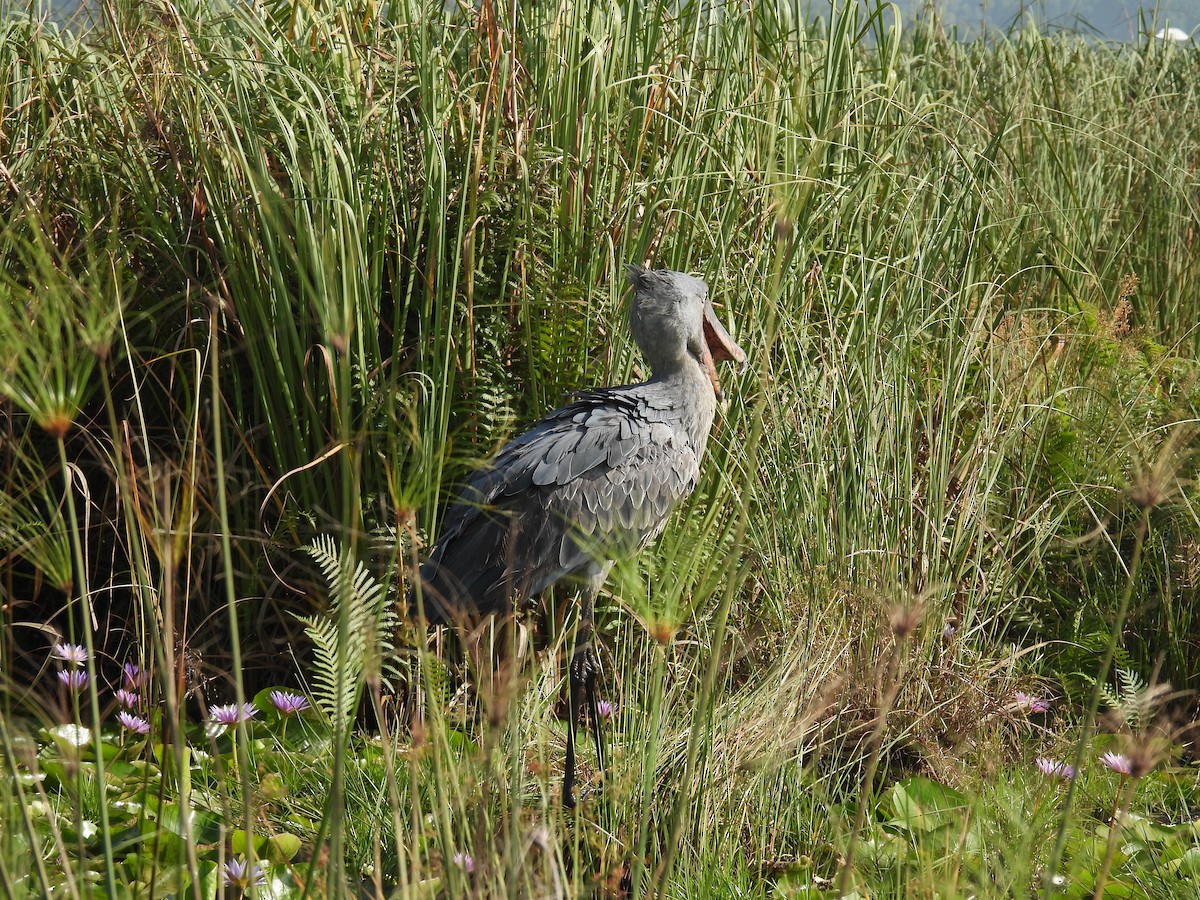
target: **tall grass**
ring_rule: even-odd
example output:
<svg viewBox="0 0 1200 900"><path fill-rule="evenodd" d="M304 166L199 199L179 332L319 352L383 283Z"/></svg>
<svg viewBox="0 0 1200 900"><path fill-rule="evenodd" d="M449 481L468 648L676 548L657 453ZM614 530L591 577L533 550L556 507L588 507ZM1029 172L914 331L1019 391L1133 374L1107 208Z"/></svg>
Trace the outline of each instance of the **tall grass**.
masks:
<svg viewBox="0 0 1200 900"><path fill-rule="evenodd" d="M78 35L12 14L0 26L0 348L3 755L13 783L0 800L0 879L11 893L232 895L218 869L231 856L262 856L297 895L370 889L408 896L608 894L820 896L840 886L872 895L1025 896L1061 871L1088 892L1098 870L1087 811L1073 799L1062 816L1024 773L1033 758L1089 733L1109 664L1195 689L1198 523L1189 457L1197 408L1199 58L1173 45L1108 46L1027 31L987 42L950 43L926 22L902 30L891 9L834 8L810 21L789 4L393 4L381 7L110 3L95 30ZM627 260L699 273L753 365L733 375L697 493L654 549L616 569L599 615L615 746L603 795L594 771L578 813L558 804L563 726L556 717L564 627L500 664L395 624L377 598L397 603L453 485L504 441L577 388L645 376L624 322ZM253 700L280 683L305 688L317 708L301 722L266 721L207 736L198 723L215 704ZM152 671L150 739L115 738L110 696L126 660ZM59 690L45 661L54 636L92 647L90 690L81 704ZM1011 694L1041 684L1078 703L1046 729L1031 730ZM104 753L74 749L46 728L74 720L105 734ZM1192 772L1137 795L1175 812L1197 787ZM1167 876L1126 854L1112 875L1153 894ZM83 822L113 817L98 844Z"/></svg>

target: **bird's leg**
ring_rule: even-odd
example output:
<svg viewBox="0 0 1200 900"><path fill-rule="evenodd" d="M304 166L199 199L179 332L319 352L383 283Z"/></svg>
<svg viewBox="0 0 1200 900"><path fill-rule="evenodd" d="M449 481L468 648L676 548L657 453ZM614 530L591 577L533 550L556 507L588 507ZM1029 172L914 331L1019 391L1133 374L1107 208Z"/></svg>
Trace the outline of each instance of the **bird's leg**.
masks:
<svg viewBox="0 0 1200 900"><path fill-rule="evenodd" d="M598 702L596 692L596 679L600 671L599 659L594 647L593 632L595 599L612 566L611 562L592 564L586 572L579 596L579 610L576 620L574 644L568 679L568 714L567 755L563 786L563 805L571 809L575 804L574 790L576 777L576 730L580 706L586 692L589 716L597 743L597 752L602 782L605 765L605 751L601 734Z"/></svg>
<svg viewBox="0 0 1200 900"><path fill-rule="evenodd" d="M580 639L577 639L576 660L582 676L582 682L587 704L587 713L596 746L597 762L602 790L606 766L606 755L602 732L597 687L597 683L600 672L600 661L594 641L594 609L595 593L590 591L581 603Z"/></svg>
<svg viewBox="0 0 1200 900"><path fill-rule="evenodd" d="M611 561L593 568L589 574L588 593L583 610L589 639L586 644L587 674L585 683L588 697L589 712L596 748L601 791L607 774L607 756L603 735L603 721L600 712L597 684L601 671L600 658L592 638L595 600L613 565Z"/></svg>
<svg viewBox="0 0 1200 900"><path fill-rule="evenodd" d="M562 792L563 807L574 808L576 804L574 789L576 777L576 733L580 704L586 682L584 668L582 664L585 654L584 648L590 641L590 623L585 627L581 617L576 626L575 644L568 670L568 713L566 758Z"/></svg>
<svg viewBox="0 0 1200 900"><path fill-rule="evenodd" d="M597 760L597 765L600 781L600 790L603 790L607 770L606 751L603 735L602 720L600 713L597 683L600 672L599 658L593 644L588 650L589 657L585 679L585 687L588 704L588 713L596 746Z"/></svg>
<svg viewBox="0 0 1200 900"><path fill-rule="evenodd" d="M600 661L594 645L594 603L596 591L590 583L588 589L582 593L576 629L575 643L569 671L567 755L563 789L563 803L569 808L574 806L573 792L576 775L576 730L580 705L586 698L587 712L596 746L598 767L602 789L606 766L606 751L603 738L596 679L600 673ZM604 575L599 575L601 583Z"/></svg>
<svg viewBox="0 0 1200 900"><path fill-rule="evenodd" d="M575 635L571 661L568 668L568 723L566 761L563 785L563 806L569 808L575 807L574 789L576 778L576 732L580 708L588 683L588 669L587 660L592 640L592 593L589 589L583 593L575 630Z"/></svg>

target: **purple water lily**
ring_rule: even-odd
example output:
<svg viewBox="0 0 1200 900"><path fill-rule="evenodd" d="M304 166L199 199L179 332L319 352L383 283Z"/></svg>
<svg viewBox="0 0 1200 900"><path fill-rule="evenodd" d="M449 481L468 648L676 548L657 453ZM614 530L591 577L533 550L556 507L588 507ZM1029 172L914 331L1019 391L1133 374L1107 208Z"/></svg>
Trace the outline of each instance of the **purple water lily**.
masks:
<svg viewBox="0 0 1200 900"><path fill-rule="evenodd" d="M1037 757L1035 762L1039 770L1045 775L1069 780L1074 778L1076 773L1074 767L1067 763L1042 757Z"/></svg>
<svg viewBox="0 0 1200 900"><path fill-rule="evenodd" d="M1127 755L1110 752L1106 752L1100 758L1101 762L1110 769L1124 776L1129 776L1132 771L1132 761Z"/></svg>
<svg viewBox="0 0 1200 900"><path fill-rule="evenodd" d="M62 661L73 667L86 663L88 656L88 652L84 646L75 644L57 643L53 646L52 655L57 659Z"/></svg>
<svg viewBox="0 0 1200 900"><path fill-rule="evenodd" d="M226 862L223 867L226 886L244 890L251 886L264 886L266 882L266 876L261 864L256 862L252 867L245 858L234 858Z"/></svg>
<svg viewBox="0 0 1200 900"><path fill-rule="evenodd" d="M258 710L251 703L247 702L240 705L235 703L211 707L209 711L210 721L225 726L231 726L248 721L257 715Z"/></svg>
<svg viewBox="0 0 1200 900"><path fill-rule="evenodd" d="M282 691L272 691L269 696L271 701L280 714L287 716L292 715L309 709L309 701L304 695Z"/></svg>
<svg viewBox="0 0 1200 900"><path fill-rule="evenodd" d="M69 689L75 691L80 691L87 685L88 679L88 672L76 669L70 669L58 672L56 677Z"/></svg>
<svg viewBox="0 0 1200 900"><path fill-rule="evenodd" d="M137 665L133 663L125 663L123 666L123 688L128 691L135 691L146 684L147 674Z"/></svg>
<svg viewBox="0 0 1200 900"><path fill-rule="evenodd" d="M150 730L150 724L148 720L142 717L136 716L124 711L120 711L117 715L117 719L122 728L143 735L148 734Z"/></svg>

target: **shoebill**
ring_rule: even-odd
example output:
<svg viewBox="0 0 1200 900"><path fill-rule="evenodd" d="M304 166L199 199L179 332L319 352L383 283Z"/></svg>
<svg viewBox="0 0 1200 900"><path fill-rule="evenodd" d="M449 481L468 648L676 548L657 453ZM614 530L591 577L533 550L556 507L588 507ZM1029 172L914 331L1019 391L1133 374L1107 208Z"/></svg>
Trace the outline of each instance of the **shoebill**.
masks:
<svg viewBox="0 0 1200 900"><path fill-rule="evenodd" d="M581 702L586 701L602 778L606 762L595 686L600 664L592 645L594 600L615 560L637 552L662 532L672 512L696 487L715 412L722 395L715 364L726 359L744 365L746 356L717 319L704 281L681 272L630 267L628 273L634 292L630 318L632 334L653 375L645 382L581 391L571 403L547 415L501 449L490 464L469 476L464 490L447 512L441 532L409 598L410 611L422 610L427 622L464 624L492 614L505 614L566 578L580 585L575 644L569 668L567 755L561 799L567 808L575 805L575 733Z"/></svg>

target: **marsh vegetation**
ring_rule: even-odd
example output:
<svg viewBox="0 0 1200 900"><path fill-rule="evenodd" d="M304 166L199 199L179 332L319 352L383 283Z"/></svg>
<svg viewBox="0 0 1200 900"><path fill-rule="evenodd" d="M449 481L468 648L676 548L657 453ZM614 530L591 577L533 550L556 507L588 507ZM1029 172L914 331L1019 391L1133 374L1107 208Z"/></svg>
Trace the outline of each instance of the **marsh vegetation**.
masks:
<svg viewBox="0 0 1200 900"><path fill-rule="evenodd" d="M1200 54L1162 42L1116 47L1026 31L980 43L949 42L934 24L837 8L810 22L774 4L387 4L216 4L107 1L100 28L75 35L12 13L0 22L0 672L0 881L7 896L449 896L870 897L1184 896L1200 891L1200 775L1192 756L1200 613L1200 515L1194 475L1200 340ZM651 550L617 568L598 604L612 769L603 794L585 751L579 809L561 808L563 628L546 628L504 666L415 630L401 608L407 581L462 476L575 389L643 377L626 323L625 262L670 267L700 276L752 365L726 384L700 487Z"/></svg>

